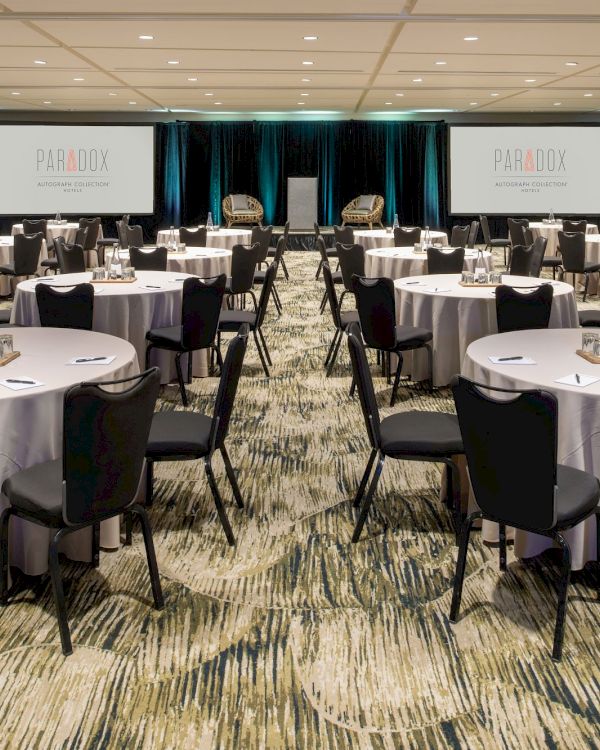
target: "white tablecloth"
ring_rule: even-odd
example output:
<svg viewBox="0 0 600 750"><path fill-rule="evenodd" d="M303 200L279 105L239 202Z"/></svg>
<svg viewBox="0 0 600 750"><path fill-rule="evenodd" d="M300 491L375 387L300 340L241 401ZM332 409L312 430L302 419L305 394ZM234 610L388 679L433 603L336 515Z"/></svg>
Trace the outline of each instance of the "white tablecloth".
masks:
<svg viewBox="0 0 600 750"><path fill-rule="evenodd" d="M383 247L394 247L395 243L394 234L386 231L385 229L381 229L365 230L359 229L354 231L354 242L363 246L365 250L373 249ZM437 231L430 231L431 238L432 242L440 242L444 245L448 245L448 237L445 232ZM421 239L424 239L424 230L421 233Z"/></svg>
<svg viewBox="0 0 600 750"><path fill-rule="evenodd" d="M216 248L188 246L185 252L168 253L167 264L167 271L194 275L203 278L215 277L221 274L231 276L231 264L232 252L229 250ZM120 251L120 255L129 257L128 251ZM145 249L149 250L154 249L145 245Z"/></svg>
<svg viewBox="0 0 600 750"><path fill-rule="evenodd" d="M377 248L365 252L365 272L367 277L385 277L393 279L427 274L427 253L415 253L413 248L408 247ZM463 270L474 271L477 259L477 251L466 250ZM484 266L488 272L493 269L493 258L490 252L483 253Z"/></svg>
<svg viewBox="0 0 600 750"><path fill-rule="evenodd" d="M137 272L138 281L132 283L114 284L94 284L95 291L93 329L119 337L132 343L136 351L140 365L144 367L146 346L145 333L152 328L166 327L181 324L182 282L172 280L185 278L187 274L167 272L148 272ZM45 282L25 281L18 285L13 305L11 322L19 325L39 326L39 317L35 294L35 284ZM151 355L150 364L160 366L162 383L168 383L175 378L174 355L168 351L154 349ZM91 273L61 275L54 278L56 285L74 284L91 281ZM205 352L195 352L194 357L194 374L204 377L207 373L207 361ZM157 286L157 289L145 289L145 285ZM186 367L186 358L182 357L182 366Z"/></svg>
<svg viewBox="0 0 600 750"><path fill-rule="evenodd" d="M600 381L584 388L554 383L556 379L575 373L598 376L598 366L591 364L574 353L581 347L583 329L522 331L495 335L476 341L468 347L462 369L464 375L479 382L501 387L521 389L540 387L553 393L559 401L557 458L559 463L590 472L600 478ZM573 569L581 569L587 561L596 559L596 521L593 517L564 533L571 547ZM515 554L520 557L530 557L552 545L551 540L535 534L515 531ZM520 366L491 364L489 356L514 356L519 353L536 360L536 365ZM490 541L497 541L497 525L486 522L483 527L484 538Z"/></svg>
<svg viewBox="0 0 600 750"><path fill-rule="evenodd" d="M103 334L85 331L45 328L16 328L3 330L14 336L14 349L21 352L21 356L0 369L0 378L28 376L43 381L43 386L15 392L0 385L0 487L4 480L19 470L44 461L60 458L62 454L63 395L67 388L82 381L108 380L129 377L139 372L138 360L135 350L128 342ZM10 522L10 562L32 576L40 574L47 569L47 549L50 537L50 531L31 523L14 518ZM91 531L85 530L66 537L60 549L73 559L90 561L91 557ZM119 526L117 518L101 524L101 546L117 547L119 543ZM99 354L117 357L110 365L66 365L73 357ZM6 507L6 499L2 497L2 508Z"/></svg>
<svg viewBox="0 0 600 750"><path fill-rule="evenodd" d="M47 224L47 240L62 236L67 244L71 244L74 242L79 226L78 222L68 222L63 224ZM86 267L90 268L98 266L98 258L96 249L86 252ZM12 235L23 233L23 224L19 223L12 226ZM100 225L98 235L98 239L103 239L103 232L102 225Z"/></svg>
<svg viewBox="0 0 600 750"><path fill-rule="evenodd" d="M551 256L556 255L558 235L558 231L562 231L562 221L551 224L546 224L542 222L530 222L529 227L535 240L539 235L547 238L546 255ZM598 234L598 225L587 223L586 230L586 234Z"/></svg>
<svg viewBox="0 0 600 750"><path fill-rule="evenodd" d="M251 230L240 229L235 227L230 229L224 228L217 230L212 230L207 232L207 247L230 249L237 244L249 244L251 239ZM157 235L157 245L166 245L170 237L170 229L160 230ZM179 229L174 230L176 242L179 242Z"/></svg>
<svg viewBox="0 0 600 750"><path fill-rule="evenodd" d="M5 235L0 237L0 265L6 265L12 263L14 258L14 235ZM11 278L2 274L0 277L0 296L6 296L12 294L11 283ZM40 263L48 257L46 241L43 240L40 255ZM37 271L38 275L43 275L45 269L39 265ZM23 276L12 280L13 285L17 281L22 280Z"/></svg>
<svg viewBox="0 0 600 750"><path fill-rule="evenodd" d="M463 287L459 285L460 275L432 275L420 277L410 277L394 281L396 293L396 316L399 324L423 327L433 331L433 353L434 385L447 385L455 374L459 373L467 348L473 341L497 332L494 288ZM550 321L550 328L572 328L578 326L578 316L573 287L563 282L553 282L554 292ZM407 353L404 357L405 362L404 371L411 373L414 379L421 380L429 377L425 352L415 351L411 356ZM514 286L530 287L540 284L540 279L503 275L503 283ZM449 291L428 292L429 288Z"/></svg>

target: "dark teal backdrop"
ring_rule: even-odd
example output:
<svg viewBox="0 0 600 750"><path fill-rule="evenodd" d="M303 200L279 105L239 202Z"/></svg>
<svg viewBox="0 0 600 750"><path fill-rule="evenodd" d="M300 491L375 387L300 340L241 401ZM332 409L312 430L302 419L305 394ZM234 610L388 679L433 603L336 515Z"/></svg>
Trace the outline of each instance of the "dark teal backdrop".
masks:
<svg viewBox="0 0 600 750"><path fill-rule="evenodd" d="M317 176L319 180L318 222L324 225L338 223L343 206L360 193L378 193L385 197L384 221L390 224L396 211L401 223L443 226L446 222L446 123L437 122L321 121L317 122L241 121L237 122L176 122L157 125L157 161L162 171L156 178L160 186L154 222L161 225L203 224L210 209L215 221L221 222L221 199L229 193L248 193L258 198L264 206L266 223L281 225L286 221L287 176Z"/></svg>

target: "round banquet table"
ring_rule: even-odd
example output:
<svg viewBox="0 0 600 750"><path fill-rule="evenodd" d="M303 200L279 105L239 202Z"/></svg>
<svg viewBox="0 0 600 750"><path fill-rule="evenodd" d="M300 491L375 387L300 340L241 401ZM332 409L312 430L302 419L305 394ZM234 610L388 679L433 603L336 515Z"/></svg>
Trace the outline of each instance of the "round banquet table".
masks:
<svg viewBox="0 0 600 750"><path fill-rule="evenodd" d="M79 222L68 222L60 224L55 224L48 220L47 227L47 233L46 240L50 240L60 236L64 237L66 243L70 244L74 243L79 226ZM98 257L96 249L85 252L86 258L85 257L86 267L94 267L98 265ZM23 224L19 223L12 226L12 235L23 233ZM103 239L103 229L101 224L98 233L98 240Z"/></svg>
<svg viewBox="0 0 600 750"><path fill-rule="evenodd" d="M183 281L190 274L146 271L137 273L137 281L130 283L95 283L93 330L117 336L130 342L134 347L141 366L145 363L146 333L149 329L180 325ZM17 287L12 310L11 323L24 326L40 326L35 291L36 283L50 283L59 287L90 281L92 273L87 273L58 275L49 281L32 280L21 282ZM164 350L153 349L149 364L159 366L161 370L161 381L166 384L175 378L174 354ZM207 376L207 357L205 351L194 352L194 375ZM185 373L186 360L183 356L182 365Z"/></svg>
<svg viewBox="0 0 600 750"><path fill-rule="evenodd" d="M203 278L209 278L223 274L231 276L231 262L232 254L231 250L207 247L195 247L187 246L185 252L169 252L167 258L167 272L190 274ZM127 250L119 252L120 256L130 257ZM144 246L145 251L155 249L154 247Z"/></svg>
<svg viewBox="0 0 600 750"><path fill-rule="evenodd" d="M4 265L11 264L14 259L14 235L4 235L0 237L0 265ZM3 275L0 278L0 296L6 296L12 294L11 283L11 277ZM39 262L48 258L47 249L47 245L45 240L43 239ZM45 269L38 264L37 274L43 275ZM24 277L17 277L18 281Z"/></svg>
<svg viewBox="0 0 600 750"><path fill-rule="evenodd" d="M549 256L555 256L557 248L558 232L562 230L562 221L558 221L552 224L541 222L530 222L529 227L535 240L539 236L547 237L547 244L545 254ZM598 234L598 225L587 223L586 230L586 234Z"/></svg>
<svg viewBox="0 0 600 750"><path fill-rule="evenodd" d="M251 230L236 228L226 229L228 228L221 228L218 230L208 230L206 239L207 247L230 249L237 244L249 244L251 239ZM160 230L157 235L157 245L166 245L170 238L170 229L165 230ZM179 230L175 228L174 232L176 241L179 242Z"/></svg>
<svg viewBox="0 0 600 750"><path fill-rule="evenodd" d="M416 326L433 331L433 385L443 386L448 384L453 376L460 372L466 350L473 341L497 332L495 301L495 290L491 287L464 287L459 285L460 275L449 274L402 278L395 281L396 313L398 324ZM552 282L554 293L549 328L576 328L579 324L573 287L563 282ZM423 380L429 377L426 354L423 350L404 354L404 371L411 374L414 380ZM503 283L517 287L533 287L545 282L537 278L503 275Z"/></svg>
<svg viewBox="0 0 600 750"><path fill-rule="evenodd" d="M600 478L600 381L585 387L579 387L556 383L556 379L575 373L599 377L600 368L575 354L582 344L582 329L553 330L549 329L498 334L476 341L468 347L462 369L464 375L481 383L512 389L542 388L554 394L558 401L558 435L557 458L559 463L587 471ZM581 569L587 561L596 559L596 521L593 517L564 533L571 547L573 569ZM515 554L520 557L530 557L551 546L553 541L543 536L515 530ZM522 355L535 359L536 365L513 365L493 364L488 356L511 356ZM485 539L492 542L498 539L497 525L485 521L482 529Z"/></svg>
<svg viewBox="0 0 600 750"><path fill-rule="evenodd" d="M417 252L411 247L393 247L368 250L365 254L365 272L367 277L385 277L393 279L427 274L427 254ZM477 250L466 250L463 269L474 272L477 260ZM493 255L486 251L483 255L484 266L487 272L493 269Z"/></svg>
<svg viewBox="0 0 600 750"><path fill-rule="evenodd" d="M394 247L395 241L393 232L389 232L385 229L378 229L368 230L356 229L354 232L354 242L363 246L365 250L374 249L382 247ZM447 247L449 238L445 232L429 230L432 242L440 242ZM421 236L421 240L423 240L425 232L422 229Z"/></svg>
<svg viewBox="0 0 600 750"><path fill-rule="evenodd" d="M4 480L19 470L44 461L60 458L62 453L63 396L68 387L83 381L115 380L139 374L138 358L132 345L121 339L96 332L47 328L15 328L3 330L13 335L14 348L22 355L0 369L0 379L27 377L42 381L43 385L16 391L0 385L0 487ZM10 526L10 562L28 574L39 575L47 569L47 550L51 532L41 526L13 517ZM73 559L91 561L91 531L87 529L65 537L59 549ZM119 524L117 518L101 523L101 546L116 548L119 544ZM115 356L115 360L107 365L68 365L69 360L77 357L94 355ZM6 507L7 501L3 495L0 503L2 508Z"/></svg>

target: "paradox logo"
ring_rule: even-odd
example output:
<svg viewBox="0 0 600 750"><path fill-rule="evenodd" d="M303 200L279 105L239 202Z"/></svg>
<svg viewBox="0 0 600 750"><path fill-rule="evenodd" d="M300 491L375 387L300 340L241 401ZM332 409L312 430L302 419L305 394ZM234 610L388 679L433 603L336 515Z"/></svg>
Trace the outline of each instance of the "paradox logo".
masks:
<svg viewBox="0 0 600 750"><path fill-rule="evenodd" d="M78 173L89 172L96 173L109 171L108 166L109 149L77 149L69 148L65 150L61 148L49 149L38 148L36 151L37 171L48 173Z"/></svg>
<svg viewBox="0 0 600 750"><path fill-rule="evenodd" d="M565 161L566 149L550 148L529 148L525 150L517 148L511 149L495 148L494 153L494 171L506 174L527 173L538 173L547 172L558 173L566 171Z"/></svg>

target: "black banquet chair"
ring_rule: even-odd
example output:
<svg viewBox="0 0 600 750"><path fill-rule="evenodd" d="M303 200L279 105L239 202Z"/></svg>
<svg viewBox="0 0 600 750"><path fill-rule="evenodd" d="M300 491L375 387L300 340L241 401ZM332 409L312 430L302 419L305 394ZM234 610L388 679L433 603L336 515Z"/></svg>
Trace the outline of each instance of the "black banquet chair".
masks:
<svg viewBox="0 0 600 750"><path fill-rule="evenodd" d="M0 275L6 275L11 277L30 276L35 276L37 273L43 240L44 238L41 232L32 235L18 234L14 236L13 263L0 266Z"/></svg>
<svg viewBox="0 0 600 750"><path fill-rule="evenodd" d="M489 250L491 251L495 248L503 248L504 254L504 265L507 266L507 250L510 251L511 246L511 242L509 238L498 238L492 239L490 233L488 220L486 216L480 214L479 218L485 244L485 250Z"/></svg>
<svg viewBox="0 0 600 750"><path fill-rule="evenodd" d="M337 250L334 248L326 247L324 238L321 233L319 225L315 221L314 225L315 237L315 247L320 253L320 259L316 274L314 279L318 279L322 266L322 264L332 258L337 258ZM318 243L323 243L321 248Z"/></svg>
<svg viewBox="0 0 600 750"><path fill-rule="evenodd" d="M131 246L140 247L144 246L143 230L141 225L128 225L120 227L120 237L123 232L126 239L126 244L125 249ZM122 242L120 247L123 247Z"/></svg>
<svg viewBox="0 0 600 750"><path fill-rule="evenodd" d="M350 245L354 243L354 231L351 226L344 226L335 225L333 226L334 238L335 244L339 243L347 245Z"/></svg>
<svg viewBox="0 0 600 750"><path fill-rule="evenodd" d="M259 269L263 263L267 263L268 252L272 236L273 229L273 225L263 226L258 226L253 226L251 232L251 240L250 244L254 245L258 243L259 246L257 254L257 265Z"/></svg>
<svg viewBox="0 0 600 750"><path fill-rule="evenodd" d="M232 303L232 297L236 295L242 295L243 301L243 307L245 307L245 302L244 295L249 294L252 298L255 312L257 308L256 296L252 288L254 283L257 261L257 256L260 244L256 243L253 245L247 245L237 244L232 247L231 276L227 278L225 290L229 302ZM233 310L233 304L229 304L229 308Z"/></svg>
<svg viewBox="0 0 600 750"><path fill-rule="evenodd" d="M352 538L354 543L359 540L386 458L444 463L446 470L448 499L453 505L454 524L457 532L461 522L459 471L452 458L465 453L456 415L440 412L416 411L406 411L393 414L381 420L378 409L370 371L358 324L354 323L348 327L348 342L354 379L357 384L363 416L370 444L371 452L354 501L354 508L362 505ZM377 465L365 498L363 498L376 458Z"/></svg>
<svg viewBox="0 0 600 750"><path fill-rule="evenodd" d="M332 271L328 262L324 262L322 266L326 292L326 297L329 303L330 309L335 330L334 337L330 345L325 361L324 365L327 369L327 378L331 375L338 354L344 331L352 322L359 322L359 315L357 310L347 310L341 311L339 305Z"/></svg>
<svg viewBox="0 0 600 750"><path fill-rule="evenodd" d="M557 463L557 441L558 404L555 395L540 390L512 391L478 384L463 377L457 377L451 384L465 449L471 483L479 510L472 513L465 519L461 532L450 616L450 621L455 623L459 615L469 536L474 521L483 518L499 524L499 544L500 571L506 571L506 526L550 537L558 544L562 552L561 577L552 658L558 661L561 657L571 563L570 549L563 533L592 515L596 510L600 496L600 487L597 478L583 471ZM502 394L498 401L494 393Z"/></svg>
<svg viewBox="0 0 600 750"><path fill-rule="evenodd" d="M226 275L203 279L192 277L186 278L183 284L181 324L158 329L153 329L147 332L146 366L148 366L150 352L154 348L163 349L175 352L175 362L178 381L183 405L187 407L188 401L181 366L181 355L188 354L188 381L192 381L192 352L203 349L216 350L218 363L221 364L220 354L215 341L226 281Z"/></svg>
<svg viewBox="0 0 600 750"><path fill-rule="evenodd" d="M398 361L391 395L390 406L394 405L399 385L403 361L403 352L423 348L427 353L430 377L430 391L433 391L432 351L430 343L433 338L432 330L396 324L394 281L388 278L370 278L354 276L352 282L359 316L361 332L366 346L380 352L389 383L391 375L391 354L397 355Z"/></svg>
<svg viewBox="0 0 600 750"><path fill-rule="evenodd" d="M582 232L576 232L570 233L558 231L558 249L562 258L562 265L565 275L569 273L573 274L573 286L576 287L576 275L581 274L585 276L583 299L584 303L586 300L590 273L600 273L600 263L587 262L585 259L585 234Z"/></svg>
<svg viewBox="0 0 600 750"><path fill-rule="evenodd" d="M92 284L84 283L68 287L50 286L44 283L38 283L35 288L35 292L40 322L41 327L68 328L86 330L92 330L94 303L94 288Z"/></svg>
<svg viewBox="0 0 600 750"><path fill-rule="evenodd" d="M539 277L543 264L547 242L547 238L539 236L528 246L518 245L514 245L512 249L509 272L510 275L523 276Z"/></svg>
<svg viewBox="0 0 600 750"><path fill-rule="evenodd" d="M61 274L85 273L85 258L83 248L80 244L67 245L62 236L56 238L55 243L56 255L58 262L58 266Z"/></svg>
<svg viewBox="0 0 600 750"><path fill-rule="evenodd" d="M525 230L529 228L529 220L525 219L518 219L508 218L507 222L510 240L513 247L517 245L525 246L529 244L526 237Z"/></svg>
<svg viewBox="0 0 600 750"><path fill-rule="evenodd" d="M129 257L131 265L138 271L160 271L164 272L167 270L168 252L167 247L159 247L152 249L146 249L130 245L129 250Z"/></svg>
<svg viewBox="0 0 600 750"><path fill-rule="evenodd" d="M337 252L337 248L327 248L323 237L320 234L315 241L315 246L320 254L320 261L316 277L317 278L320 271L325 263L329 263L330 259L334 258L338 260L338 268L339 266L339 260ZM334 284L338 284L343 285L343 279L341 270L331 271ZM322 298L320 306L320 312L322 315L327 303L327 292L325 291Z"/></svg>
<svg viewBox="0 0 600 750"><path fill-rule="evenodd" d="M433 247L426 248L427 256L427 274L458 274L462 272L464 264L465 251L464 247L456 247L450 251L446 251Z"/></svg>
<svg viewBox="0 0 600 750"><path fill-rule="evenodd" d="M277 271L282 261L286 243L285 237L281 236L278 240L273 259L269 265L274 265L276 269L272 289L272 293L275 306L279 315L281 315L283 310L281 301L275 284L275 280L277 276ZM266 270L256 269L254 276L253 283L259 285L265 284Z"/></svg>
<svg viewBox="0 0 600 750"><path fill-rule="evenodd" d="M451 247L461 247L465 248L467 246L471 229L469 224L464 226L458 225L454 225L452 228L450 243Z"/></svg>
<svg viewBox="0 0 600 750"><path fill-rule="evenodd" d="M14 516L54 530L48 552L48 561L63 653L67 656L73 652L58 556L60 542L66 535L92 526L92 563L96 568L99 563L99 534L101 521L123 514L135 514L141 520L155 608L162 609L163 599L150 526L145 509L135 502L159 386L159 371L154 368L132 378L109 382L85 383L69 388L64 397L63 418L62 459L44 462L19 471L3 482L2 491L10 503L0 518L0 602L7 604L8 546L9 520ZM124 389L114 393L115 385Z"/></svg>
<svg viewBox="0 0 600 750"><path fill-rule="evenodd" d="M469 234L467 242L467 248L472 249L475 247L477 240L479 229L480 224L476 219L471 222Z"/></svg>
<svg viewBox="0 0 600 750"><path fill-rule="evenodd" d="M498 332L503 333L512 331L548 328L551 313L553 296L553 286L545 283L527 292L504 284L495 288L495 301Z"/></svg>
<svg viewBox="0 0 600 750"><path fill-rule="evenodd" d="M286 280L289 280L289 272L285 263L284 254L288 247L288 240L289 236L290 222L286 220L282 236L283 242L283 246L279 260ZM278 248L277 247L269 247L267 257L273 259L276 257Z"/></svg>
<svg viewBox="0 0 600 750"><path fill-rule="evenodd" d="M414 245L420 243L421 239L421 227L411 227L407 228L401 227L395 227L393 231L394 235L394 245L397 247L414 247Z"/></svg>
<svg viewBox="0 0 600 750"><path fill-rule="evenodd" d="M365 276L365 255L364 246L357 244L346 245L337 242L336 246L344 290L342 292L339 299L340 308L347 293L354 294L353 276Z"/></svg>
<svg viewBox="0 0 600 750"><path fill-rule="evenodd" d="M183 227L179 227L179 242L191 247L206 247L207 239L207 227L199 227L194 230Z"/></svg>
<svg viewBox="0 0 600 750"><path fill-rule="evenodd" d="M192 411L158 411L154 416L146 449L147 472L146 493L146 505L151 506L153 502L153 463L160 461L176 461L204 459L204 468L219 517L229 544L234 546L235 540L215 479L212 464L214 453L220 451L226 471L238 507L243 508L244 504L225 444L247 344L249 326L245 323L229 344L223 366L212 417Z"/></svg>
<svg viewBox="0 0 600 750"><path fill-rule="evenodd" d="M581 232L586 235L587 229L587 219L578 220L570 220L564 219L562 225L562 231L568 233L577 232Z"/></svg>

